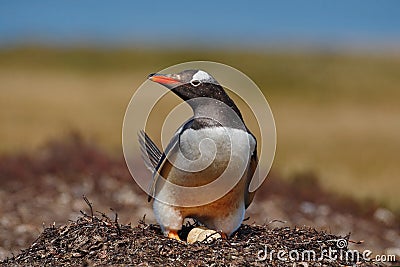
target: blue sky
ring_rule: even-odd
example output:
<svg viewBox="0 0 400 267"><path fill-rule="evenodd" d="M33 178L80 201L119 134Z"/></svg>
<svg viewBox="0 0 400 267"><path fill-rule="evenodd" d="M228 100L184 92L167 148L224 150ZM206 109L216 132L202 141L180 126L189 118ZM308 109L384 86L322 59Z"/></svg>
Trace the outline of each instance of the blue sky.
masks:
<svg viewBox="0 0 400 267"><path fill-rule="evenodd" d="M400 1L359 0L270 1L221 1L201 0L171 1L116 1L88 0L84 1L54 0L31 1L27 0L0 0L0 45L36 43L59 45L87 44L101 46L142 44L158 46L175 45L191 45L211 47L225 45L239 46L304 45L349 45L353 46L384 45L398 46L400 42Z"/></svg>

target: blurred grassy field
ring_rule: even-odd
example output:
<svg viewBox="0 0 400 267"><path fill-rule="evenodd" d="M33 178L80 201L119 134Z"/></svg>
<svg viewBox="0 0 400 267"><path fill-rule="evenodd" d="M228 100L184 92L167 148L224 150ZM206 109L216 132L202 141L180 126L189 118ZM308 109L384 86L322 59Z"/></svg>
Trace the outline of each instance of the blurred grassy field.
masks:
<svg viewBox="0 0 400 267"><path fill-rule="evenodd" d="M123 50L25 48L0 50L0 153L13 153L33 150L50 138L60 137L72 130L77 130L112 153L121 154L121 129L125 109L134 91L146 78L148 74L181 62L195 60L209 60L228 64L244 72L259 85L269 102L276 120L278 139L277 151L273 169L289 179L295 173L312 171L316 173L324 186L341 193L364 199L371 198L400 211L398 192L400 185L400 56L391 54L359 54L324 52L234 51L190 51L154 51L141 48Z"/></svg>

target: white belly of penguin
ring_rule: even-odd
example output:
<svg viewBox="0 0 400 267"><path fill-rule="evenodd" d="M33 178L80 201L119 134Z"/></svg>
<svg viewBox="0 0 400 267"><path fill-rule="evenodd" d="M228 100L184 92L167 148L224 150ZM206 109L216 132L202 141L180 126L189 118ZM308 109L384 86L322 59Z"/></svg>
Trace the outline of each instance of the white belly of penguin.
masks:
<svg viewBox="0 0 400 267"><path fill-rule="evenodd" d="M168 180L172 185L164 186L159 193L162 199L166 199L174 203L168 203L177 206L187 206L202 205L213 201L224 195L234 187L246 173L249 165L250 158L255 147L255 141L253 137L244 130L224 127L214 127L195 130L191 129L186 130L180 137L179 148L181 153L172 153L174 156L168 159L174 166L168 176Z"/></svg>

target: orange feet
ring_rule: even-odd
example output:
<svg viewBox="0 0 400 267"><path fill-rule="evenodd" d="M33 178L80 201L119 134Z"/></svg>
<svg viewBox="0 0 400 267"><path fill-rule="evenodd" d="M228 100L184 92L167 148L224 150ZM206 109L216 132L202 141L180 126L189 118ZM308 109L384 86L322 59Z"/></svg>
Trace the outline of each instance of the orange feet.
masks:
<svg viewBox="0 0 400 267"><path fill-rule="evenodd" d="M168 234L168 237L172 239L175 239L181 241L181 240L178 235L177 231L171 230L170 230Z"/></svg>
<svg viewBox="0 0 400 267"><path fill-rule="evenodd" d="M220 231L219 234L221 235L222 239L228 239L228 237L226 233Z"/></svg>

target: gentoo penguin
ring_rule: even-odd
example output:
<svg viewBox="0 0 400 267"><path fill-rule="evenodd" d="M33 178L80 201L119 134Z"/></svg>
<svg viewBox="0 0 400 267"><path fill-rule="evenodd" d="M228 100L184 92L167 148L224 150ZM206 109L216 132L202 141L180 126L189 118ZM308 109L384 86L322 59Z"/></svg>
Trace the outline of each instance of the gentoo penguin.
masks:
<svg viewBox="0 0 400 267"><path fill-rule="evenodd" d="M257 141L255 137L245 125L241 112L219 83L209 74L202 70L187 70L174 74L150 74L148 79L164 86L186 102L192 108L194 116L186 122L178 129L163 153L160 150L145 132L141 131L139 141L147 166L153 171L153 179L148 201L154 198L153 207L155 216L165 236L179 240L178 231L182 228L183 220L188 217L196 219L209 228L220 232L224 237L228 237L240 227L244 217L245 209L251 204L255 192L249 192L249 185L256 169L258 163L257 152ZM220 183L214 183L223 175L226 182ZM232 183L219 191L227 183ZM211 186L204 190L207 185Z"/></svg>

